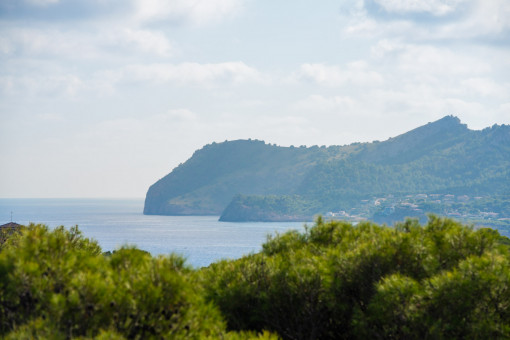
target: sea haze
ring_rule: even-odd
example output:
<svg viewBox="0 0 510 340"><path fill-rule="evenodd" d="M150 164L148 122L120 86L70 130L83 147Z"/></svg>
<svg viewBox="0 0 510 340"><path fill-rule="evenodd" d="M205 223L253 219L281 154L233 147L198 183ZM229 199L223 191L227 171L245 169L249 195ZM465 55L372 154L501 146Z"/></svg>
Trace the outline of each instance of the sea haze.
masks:
<svg viewBox="0 0 510 340"><path fill-rule="evenodd" d="M279 222L271 223L253 222L235 223L218 221L218 216L168 216L142 215L144 199L0 199L0 224L7 223L11 220L20 224L42 223L52 227L63 225L68 228L77 224L85 236L97 240L104 251L114 250L123 245L134 245L141 249L148 251L153 255L177 253L187 258L187 263L195 267L201 267L224 258L238 258L251 252L258 252L267 235L292 229L303 230L304 222Z"/></svg>

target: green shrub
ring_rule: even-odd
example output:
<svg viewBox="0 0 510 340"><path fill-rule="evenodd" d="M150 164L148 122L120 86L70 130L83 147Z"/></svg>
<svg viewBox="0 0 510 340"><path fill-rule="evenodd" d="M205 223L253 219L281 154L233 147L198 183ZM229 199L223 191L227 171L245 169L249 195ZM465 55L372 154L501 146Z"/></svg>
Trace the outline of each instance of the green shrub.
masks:
<svg viewBox="0 0 510 340"><path fill-rule="evenodd" d="M183 258L173 255L154 258L146 252L133 248L122 248L109 256L104 256L96 242L84 238L76 227L69 230L60 227L52 231L41 225L31 225L19 236L0 251L0 335L9 338L60 338L65 339L77 337L107 339L127 338L132 339L161 338L215 338L258 337L253 333L234 334L225 332L225 325L216 307L204 301L201 288L193 280L191 269L185 266ZM269 333L260 337L270 338Z"/></svg>
<svg viewBox="0 0 510 340"><path fill-rule="evenodd" d="M416 220L409 220L392 228L364 222L354 226L345 222L317 220L314 226L301 234L294 231L270 237L260 253L237 260L217 263L204 270L202 279L208 301L216 303L225 317L229 328L235 330L272 330L286 339L318 338L323 339L351 339L382 338L405 339L440 338L439 334L444 334L443 338L495 338L508 336L510 298L507 291L509 270L507 247L499 244L501 239L497 232L485 229L479 230L463 226L452 220L431 216L427 225L422 227Z"/></svg>
<svg viewBox="0 0 510 340"><path fill-rule="evenodd" d="M235 260L223 260L201 270L189 269L181 257L173 255L154 257L142 250L126 247L104 255L96 242L84 238L76 227L69 230L60 227L52 231L42 225L31 225L8 239L0 251L0 338L13 339L49 338L56 339L153 339L276 339L278 335L285 339L501 339L510 337L510 272L508 247L498 232L488 229L475 230L448 219L431 216L424 227L415 220L409 220L392 228L364 222L354 226L345 222L317 220L314 226L301 233L294 231L269 237L261 252Z"/></svg>

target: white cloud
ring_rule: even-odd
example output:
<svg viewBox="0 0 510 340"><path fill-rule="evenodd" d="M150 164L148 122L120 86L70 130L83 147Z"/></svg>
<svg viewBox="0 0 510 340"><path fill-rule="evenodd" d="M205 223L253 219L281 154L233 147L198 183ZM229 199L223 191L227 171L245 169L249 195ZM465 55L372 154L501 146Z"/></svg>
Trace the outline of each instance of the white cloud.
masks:
<svg viewBox="0 0 510 340"><path fill-rule="evenodd" d="M304 64L300 66L300 70L295 75L298 80L312 81L319 84L329 86L340 86L350 84L369 86L377 85L383 83L384 79L379 73L369 69L368 65L364 61L351 62L345 67L335 65L315 64Z"/></svg>
<svg viewBox="0 0 510 340"><path fill-rule="evenodd" d="M0 38L0 52L9 57L36 57L49 56L62 58L83 59L90 59L123 55L127 54L131 56L138 55L169 56L173 50L172 45L163 33L158 31L109 26L96 28L86 31L66 31L54 29L14 28L5 30Z"/></svg>
<svg viewBox="0 0 510 340"><path fill-rule="evenodd" d="M310 95L310 96L303 100L298 101L294 106L295 109L302 110L310 112L324 112L333 111L341 113L352 113L356 107L356 103L354 99L350 97L346 96L334 96L328 97L318 94Z"/></svg>
<svg viewBox="0 0 510 340"><path fill-rule="evenodd" d="M238 12L242 7L242 0L175 0L171 1L163 0L135 0L135 17L138 21L143 22L163 21L167 20L175 22L183 22L198 25L203 25L220 21L224 18Z"/></svg>
<svg viewBox="0 0 510 340"><path fill-rule="evenodd" d="M263 81L263 75L257 70L249 66L242 62L223 62L225 63L207 64L191 63L171 64L165 63L132 65L127 67L123 72L124 79L133 81L166 82L171 82L209 86L218 83L230 83L259 82Z"/></svg>
<svg viewBox="0 0 510 340"><path fill-rule="evenodd" d="M0 41L2 46L2 52L6 55L19 56L41 56L45 55L62 56L87 56L91 54L91 40L85 39L84 35L76 32L64 32L54 29L15 28L4 30Z"/></svg>
<svg viewBox="0 0 510 340"><path fill-rule="evenodd" d="M505 71L501 61L505 53L491 49L475 49L478 54L470 53L471 49L460 50L440 45L406 44L399 40L383 39L373 46L371 50L373 68L382 73L385 77L387 88L405 92L407 96L413 97L413 93L429 93L431 99L436 98L454 97L461 98L475 98L483 101L492 100L499 101L510 97L510 88L507 80L503 75Z"/></svg>
<svg viewBox="0 0 510 340"><path fill-rule="evenodd" d="M371 55L376 58L381 58L386 57L404 49L405 45L400 40L396 39L380 39L376 44L371 47Z"/></svg>
<svg viewBox="0 0 510 340"><path fill-rule="evenodd" d="M52 67L44 64L37 63L33 66L38 72L26 72L21 74L5 75L0 75L0 95L9 96L38 96L42 98L49 96L62 98L67 97L71 98L80 95L90 95L96 97L110 96L116 93L121 85L136 83L141 83L158 85L165 84L206 88L227 86L252 83L257 84L268 84L268 78L256 69L241 62L225 62L213 64L185 63L177 64L166 63L144 64L136 64L109 70L102 70L88 74L78 74L68 73L65 69Z"/></svg>
<svg viewBox="0 0 510 340"><path fill-rule="evenodd" d="M504 0L472 0L472 8L468 16L460 20L446 23L438 27L432 31L432 35L444 39L455 39L485 37L502 38L502 34L508 44L508 34L510 34L510 1ZM424 32L420 34L426 37L431 35L430 33Z"/></svg>
<svg viewBox="0 0 510 340"><path fill-rule="evenodd" d="M175 123L181 123L196 122L198 118L197 114L188 109L184 109L170 109L167 113L163 114L155 115L154 120L159 123L164 123L168 122Z"/></svg>
<svg viewBox="0 0 510 340"><path fill-rule="evenodd" d="M402 71L414 74L422 74L424 77L432 75L440 76L459 75L469 75L482 74L491 71L491 66L485 62L479 59L453 52L447 48L440 48L429 45L411 45L401 46L402 51L398 57L398 66Z"/></svg>
<svg viewBox="0 0 510 340"><path fill-rule="evenodd" d="M417 0L373 0L388 13L397 15L393 16L381 16L380 11L372 9L368 0L362 0L350 3L350 9L343 11L348 15L344 19L345 23L344 32L349 36L362 36L382 37L414 42L436 40L468 40L480 38L503 39L503 44L507 43L510 29L510 1L506 0L429 0L425 1ZM421 14L428 14L437 18L429 18L418 15Z"/></svg>
<svg viewBox="0 0 510 340"><path fill-rule="evenodd" d="M115 31L107 36L104 42L110 45L116 45L123 46L143 52L159 56L170 56L173 50L173 46L162 32L146 30L123 28Z"/></svg>
<svg viewBox="0 0 510 340"><path fill-rule="evenodd" d="M456 10L458 6L467 0L374 0L388 12L401 14L408 13L429 13L438 16L448 14Z"/></svg>
<svg viewBox="0 0 510 340"><path fill-rule="evenodd" d="M461 85L463 86L464 93L472 93L476 95L480 95L486 97L493 97L505 99L510 97L510 84L500 84L489 78L483 77L473 77L461 81Z"/></svg>
<svg viewBox="0 0 510 340"><path fill-rule="evenodd" d="M77 76L72 74L60 74L58 75L36 75L32 76L26 75L14 77L15 76L0 76L0 95L12 96L13 95L20 95L24 97L35 95L53 97L73 97L85 87L83 80Z"/></svg>

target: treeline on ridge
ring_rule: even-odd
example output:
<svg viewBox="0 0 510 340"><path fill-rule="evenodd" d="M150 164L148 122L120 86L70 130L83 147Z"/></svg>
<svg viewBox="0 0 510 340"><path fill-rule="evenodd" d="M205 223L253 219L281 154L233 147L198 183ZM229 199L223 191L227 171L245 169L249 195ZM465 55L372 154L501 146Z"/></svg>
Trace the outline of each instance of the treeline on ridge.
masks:
<svg viewBox="0 0 510 340"><path fill-rule="evenodd" d="M181 257L174 255L153 257L144 251L124 247L110 254L103 253L97 243L82 236L77 228L51 230L41 225L30 225L0 245L0 337L8 339L29 338L92 338L103 339L144 338L245 339L251 338L314 339L494 339L510 337L510 291L509 240L492 229L474 229L449 219L432 216L424 226L412 219L389 228L365 221L355 226L341 221L326 222L319 218L302 232L294 231L269 236L261 251L236 260L223 260L201 269L189 268Z"/></svg>

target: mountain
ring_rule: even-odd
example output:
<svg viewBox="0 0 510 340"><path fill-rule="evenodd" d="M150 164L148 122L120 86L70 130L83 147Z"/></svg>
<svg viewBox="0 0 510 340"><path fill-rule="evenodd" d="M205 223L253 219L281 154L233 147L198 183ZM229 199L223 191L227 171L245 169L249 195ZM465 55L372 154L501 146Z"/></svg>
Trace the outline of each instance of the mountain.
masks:
<svg viewBox="0 0 510 340"><path fill-rule="evenodd" d="M328 158L326 150L321 151L317 148L309 148L281 147L254 140L239 140L220 143L212 143L195 152L189 160L176 168L169 174L151 186L147 194L145 203L144 214L183 215L219 215L236 194L264 195L272 194L281 195L294 191L297 183L301 183L304 177L317 162Z"/></svg>
<svg viewBox="0 0 510 340"><path fill-rule="evenodd" d="M481 130L469 130L457 117L447 116L439 120L425 125L383 142L359 143L343 146L317 147L282 147L255 140L241 140L210 144L195 152L192 157L150 187L146 197L144 214L179 215L222 215L221 220L293 220L320 213L350 209L356 206L362 200L375 195L434 193L466 195L510 194L510 125L497 125Z"/></svg>

